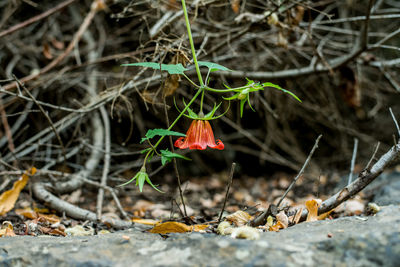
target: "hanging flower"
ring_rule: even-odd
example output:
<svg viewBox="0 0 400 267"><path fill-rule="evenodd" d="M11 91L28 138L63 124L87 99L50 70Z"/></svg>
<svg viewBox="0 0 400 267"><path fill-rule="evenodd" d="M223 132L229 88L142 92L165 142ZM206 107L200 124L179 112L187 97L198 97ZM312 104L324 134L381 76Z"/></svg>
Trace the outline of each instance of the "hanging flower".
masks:
<svg viewBox="0 0 400 267"><path fill-rule="evenodd" d="M186 134L186 137L181 137L175 141L175 147L182 149L187 149L185 148L204 150L208 147L221 150L224 149L224 145L220 139L215 141L213 132L210 123L206 120L193 120Z"/></svg>

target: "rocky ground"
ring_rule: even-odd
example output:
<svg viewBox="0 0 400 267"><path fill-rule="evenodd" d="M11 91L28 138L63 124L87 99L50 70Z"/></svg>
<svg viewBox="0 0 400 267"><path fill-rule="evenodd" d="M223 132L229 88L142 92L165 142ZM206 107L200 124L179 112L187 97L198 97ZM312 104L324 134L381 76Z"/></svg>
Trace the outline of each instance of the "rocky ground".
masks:
<svg viewBox="0 0 400 267"><path fill-rule="evenodd" d="M369 190L375 190L374 202L384 205L376 215L366 217L362 216L344 217L336 219L299 224L277 232L266 232L257 240L234 239L230 237L196 233L180 234L172 234L167 237L144 232L139 226L123 231L105 235L70 237L52 237L46 236L36 237L24 236L0 238L0 265L5 266L172 266L296 266L397 266L400 261L400 214L399 197L400 189L398 185L400 175L383 175Z"/></svg>

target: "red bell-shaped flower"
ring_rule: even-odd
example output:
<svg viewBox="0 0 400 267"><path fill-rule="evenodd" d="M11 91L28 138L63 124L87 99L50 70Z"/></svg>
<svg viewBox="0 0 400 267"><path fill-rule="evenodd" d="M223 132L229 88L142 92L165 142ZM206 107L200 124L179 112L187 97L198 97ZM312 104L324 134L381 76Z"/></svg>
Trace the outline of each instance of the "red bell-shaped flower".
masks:
<svg viewBox="0 0 400 267"><path fill-rule="evenodd" d="M175 147L182 149L187 149L185 148L204 150L208 147L221 150L224 149L224 145L220 139L215 141L213 132L210 123L206 120L193 120L186 134L186 137L181 137L175 141Z"/></svg>

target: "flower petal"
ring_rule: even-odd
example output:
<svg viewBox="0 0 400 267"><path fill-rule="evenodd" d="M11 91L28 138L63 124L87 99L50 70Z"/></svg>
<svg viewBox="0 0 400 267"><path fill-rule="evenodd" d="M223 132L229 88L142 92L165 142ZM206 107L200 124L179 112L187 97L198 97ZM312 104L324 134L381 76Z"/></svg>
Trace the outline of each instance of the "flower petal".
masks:
<svg viewBox="0 0 400 267"><path fill-rule="evenodd" d="M204 120L194 120L191 124L186 134L186 137L182 137L177 139L174 144L176 148L177 147L181 149L185 149L187 148L191 149L206 150L207 146L211 148L215 148L220 150L224 149L224 145L221 140L217 140L217 144L215 141L214 136L211 125L208 121Z"/></svg>

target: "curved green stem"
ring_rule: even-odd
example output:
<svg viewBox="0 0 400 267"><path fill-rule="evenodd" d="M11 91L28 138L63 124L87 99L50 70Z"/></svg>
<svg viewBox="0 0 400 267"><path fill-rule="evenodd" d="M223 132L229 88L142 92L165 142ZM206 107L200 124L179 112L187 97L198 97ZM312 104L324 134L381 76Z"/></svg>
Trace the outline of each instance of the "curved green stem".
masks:
<svg viewBox="0 0 400 267"><path fill-rule="evenodd" d="M182 0L182 7L184 14L187 30L189 40L191 48L193 60L195 65L199 81L201 87L205 85L204 84L201 74L197 59L196 54L195 47L194 49L194 44L191 31L190 24L187 11L185 0Z"/></svg>
<svg viewBox="0 0 400 267"><path fill-rule="evenodd" d="M190 101L181 112L177 117L171 124L168 128L167 130L171 130L172 128L178 121L183 115L190 106L196 99L202 91L205 91L201 88L200 88L193 97ZM153 147L155 150L157 147L161 142L164 138L166 136L162 136ZM151 150L147 153L148 154L154 150ZM146 158L147 158L147 156L146 154Z"/></svg>
<svg viewBox="0 0 400 267"><path fill-rule="evenodd" d="M200 86L193 82L186 74L182 73L181 75L187 79L191 84L197 88L200 88Z"/></svg>
<svg viewBox="0 0 400 267"><path fill-rule="evenodd" d="M244 86L235 88L225 89L217 89L206 86L204 89L215 93L220 93L235 92L239 90L245 89L251 87L249 84L248 86Z"/></svg>

